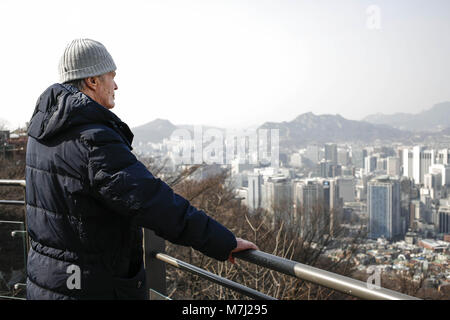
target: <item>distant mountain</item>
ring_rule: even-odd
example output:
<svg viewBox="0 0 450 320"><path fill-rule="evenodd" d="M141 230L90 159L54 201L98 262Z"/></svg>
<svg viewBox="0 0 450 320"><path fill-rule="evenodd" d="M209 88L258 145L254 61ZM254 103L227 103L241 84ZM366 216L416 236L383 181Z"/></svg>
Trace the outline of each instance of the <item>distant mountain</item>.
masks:
<svg viewBox="0 0 450 320"><path fill-rule="evenodd" d="M300 115L291 121L275 122L266 122L257 128L260 129L279 129L280 147L294 148L316 143L321 144L328 142L337 142L371 143L378 140L386 143L393 142L413 143L425 139L433 139L447 135L450 135L450 122L446 129L441 128L433 132L417 132L413 134L411 131L403 130L384 123L387 116L379 115L374 115L369 118L373 123L365 121L348 120L339 115L316 115L310 112ZM156 119L144 125L133 128L132 130L135 136L134 140L134 144L141 142L154 142L152 143L162 142L164 138L170 138L171 134L177 129L186 129L190 131L192 139L194 136L193 130L195 126L191 125L174 125L168 120L160 119ZM422 121L426 121L431 122L433 118L431 115L441 114L442 122L450 121L448 116L444 116L449 106L445 104L434 106L432 113L423 113ZM227 134L224 129L206 126L200 126L204 133L209 129L216 129L221 130L223 134ZM411 119L417 115L402 114L397 118L407 119Z"/></svg>
<svg viewBox="0 0 450 320"><path fill-rule="evenodd" d="M133 143L135 144L141 142L150 142L155 143L162 142L165 138L169 139L174 131L178 129L182 129L187 130L190 132L192 138L194 138L194 128L197 126L191 125L176 125L172 124L169 120L161 119L156 119L148 123L131 129L134 134L134 138ZM201 125L203 126L199 126L204 133L210 129L214 129L221 130L224 134L224 129L209 126L205 126Z"/></svg>
<svg viewBox="0 0 450 320"><path fill-rule="evenodd" d="M384 124L389 125L398 129L414 131L439 131L450 126L450 102L445 102L434 105L431 109L423 111L417 114L399 113L390 115L386 115L379 113L365 117L363 120L375 124Z"/></svg>
<svg viewBox="0 0 450 320"><path fill-rule="evenodd" d="M157 119L145 124L131 129L134 134L134 143L143 142L151 142L155 143L160 142L165 138L169 138L174 130L177 129L177 126L173 125L170 121L162 119Z"/></svg>
<svg viewBox="0 0 450 320"><path fill-rule="evenodd" d="M340 142L350 141L357 142L372 142L376 140L397 140L407 136L409 133L384 125L373 124L363 121L348 120L339 115L315 115L311 112L301 115L289 122L283 122L279 123L273 122L266 122L258 129L279 129L280 146L289 147L299 147L306 144L313 143Z"/></svg>

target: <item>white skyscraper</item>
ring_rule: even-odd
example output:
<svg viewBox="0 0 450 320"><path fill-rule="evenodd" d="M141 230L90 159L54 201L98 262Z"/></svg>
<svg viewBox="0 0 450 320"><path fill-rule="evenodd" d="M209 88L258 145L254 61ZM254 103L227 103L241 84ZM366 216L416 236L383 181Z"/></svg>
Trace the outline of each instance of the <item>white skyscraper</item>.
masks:
<svg viewBox="0 0 450 320"><path fill-rule="evenodd" d="M450 157L450 150L448 149L443 149L438 151L436 159L436 163L439 164L449 165Z"/></svg>
<svg viewBox="0 0 450 320"><path fill-rule="evenodd" d="M403 155L402 163L403 161L403 176L410 178L413 178L413 152L410 150L406 148L403 150L402 157Z"/></svg>
<svg viewBox="0 0 450 320"><path fill-rule="evenodd" d="M434 164L434 150L426 150L420 146L415 146L413 149L413 177L415 184L424 184L424 175L429 172L429 167Z"/></svg>
<svg viewBox="0 0 450 320"><path fill-rule="evenodd" d="M377 157L373 156L369 156L365 157L365 164L364 169L366 174L367 174L376 170L377 168Z"/></svg>

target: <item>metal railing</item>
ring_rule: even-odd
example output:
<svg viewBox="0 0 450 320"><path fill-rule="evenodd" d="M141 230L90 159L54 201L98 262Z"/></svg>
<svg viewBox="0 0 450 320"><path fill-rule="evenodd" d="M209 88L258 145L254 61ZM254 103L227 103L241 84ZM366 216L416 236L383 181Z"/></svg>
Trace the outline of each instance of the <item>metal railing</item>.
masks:
<svg viewBox="0 0 450 320"><path fill-rule="evenodd" d="M248 250L243 252L233 253L234 257L254 264L263 267L306 281L362 299L375 300L419 300L421 299L384 288L371 287L365 282L337 274L324 270L256 250ZM273 300L274 298L261 293L256 296L253 289L248 288L224 278L214 275L207 271L170 256L164 253L164 240L158 237L150 230L144 229L145 242L145 251L146 261L151 261L153 268L147 268L147 279L150 279L149 284L149 289L159 292L163 296L167 294L165 281L160 281L165 278L165 270L164 266L166 263L172 266L196 275L207 280L212 281L228 288L255 299L268 300ZM242 290L242 286L247 290Z"/></svg>
<svg viewBox="0 0 450 320"><path fill-rule="evenodd" d="M26 271L27 258L27 254L29 249L29 241L28 234L26 230L26 218L25 201L21 200L0 200L0 205L17 206L24 206L24 212L23 221L12 221L0 220L0 224L4 225L11 224L16 227L11 231L10 236L14 238L21 237L23 242L23 253L24 267ZM25 198L25 188L26 184L25 180L4 180L0 179L0 186L15 187L19 187L23 188L24 196ZM13 294L16 294L17 290L26 289L26 284L22 283L15 283L13 287ZM0 299L25 300L25 299L20 297L14 296L5 296L1 295Z"/></svg>
<svg viewBox="0 0 450 320"><path fill-rule="evenodd" d="M234 257L248 262L310 282L362 299L379 300L420 300L420 299L391 290L384 288L371 288L364 282L276 256L261 251L253 250L249 250L241 252L235 253ZM153 231L144 228L144 261L146 270L147 284L147 291L157 295L161 298L167 298L166 285L166 264L194 274L225 287L231 289L254 299L267 300L274 300L274 298L258 291L212 273L165 254L165 240L155 235ZM0 186L16 186L25 187L25 180L0 180ZM0 200L0 204L9 205L24 205L25 201ZM16 284L16 287L23 287L25 284ZM16 235L17 233L22 230L17 230ZM27 239L28 244L28 235L26 235Z"/></svg>
<svg viewBox="0 0 450 320"><path fill-rule="evenodd" d="M23 219L25 235L26 244L27 252L29 251L30 245L28 234L26 231L26 225L27 227L26 218L26 204L24 200L3 200L4 199L0 200L0 205L25 206L24 207L24 214ZM22 187L23 189L24 198L25 200L25 193L26 181L24 180L8 180L0 179L0 186L18 187ZM11 235L14 237L17 234L15 233Z"/></svg>

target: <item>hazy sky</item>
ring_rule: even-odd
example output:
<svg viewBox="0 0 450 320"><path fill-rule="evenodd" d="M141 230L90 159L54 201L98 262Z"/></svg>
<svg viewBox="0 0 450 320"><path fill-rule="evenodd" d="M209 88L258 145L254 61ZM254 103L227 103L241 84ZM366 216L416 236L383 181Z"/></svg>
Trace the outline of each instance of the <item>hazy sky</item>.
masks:
<svg viewBox="0 0 450 320"><path fill-rule="evenodd" d="M450 100L450 0L386 0L232 1L171 1L132 0L124 1L36 1L0 0L0 94L0 117L9 121L11 128L23 124L31 117L38 96L49 86L58 81L57 65L66 45L74 38L85 37L100 41L107 47L118 67L116 79L119 89L116 93L116 107L112 110L132 127L160 118L168 119L175 124L201 124L228 127L253 125L268 121L290 121L300 114L311 111L316 114L339 114L350 119L360 119L371 113L419 112L437 103Z"/></svg>

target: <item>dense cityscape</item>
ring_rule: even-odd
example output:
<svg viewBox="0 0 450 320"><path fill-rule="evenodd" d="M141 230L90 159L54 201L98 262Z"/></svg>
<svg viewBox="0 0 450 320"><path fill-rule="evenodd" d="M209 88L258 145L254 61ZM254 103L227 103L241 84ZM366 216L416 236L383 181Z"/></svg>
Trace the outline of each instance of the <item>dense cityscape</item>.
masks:
<svg viewBox="0 0 450 320"><path fill-rule="evenodd" d="M358 234L358 230L364 230L364 236L352 261L360 272L370 274L375 268L385 275L407 273L412 275L413 281L425 281L425 285L439 290L449 284L450 276L449 260L450 238L450 202L448 191L450 184L450 149L444 148L435 149L420 145L363 145L331 143L309 145L296 150L285 148L278 153L279 166L271 166L269 161L252 162L248 160L258 158L258 154L247 153L242 157L235 157L229 164L225 160L220 164L210 164L202 167L194 174L193 179L202 179L228 169L230 173L230 182L242 204L252 212L263 209L271 219L282 218L288 224L300 216L296 226L300 226L299 235L311 228L308 216L319 208L328 220L331 237L337 224L346 235L327 247L323 255L334 260L346 258L341 247L343 241L350 241ZM179 140L166 139L161 143L136 144L135 151L142 156L150 155L164 160L169 171L181 169L179 153L184 148ZM249 151L248 144L244 151ZM228 147L225 140L224 148Z"/></svg>

